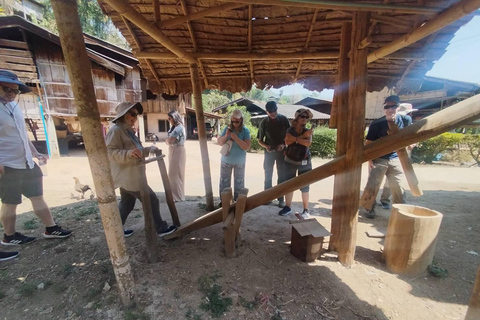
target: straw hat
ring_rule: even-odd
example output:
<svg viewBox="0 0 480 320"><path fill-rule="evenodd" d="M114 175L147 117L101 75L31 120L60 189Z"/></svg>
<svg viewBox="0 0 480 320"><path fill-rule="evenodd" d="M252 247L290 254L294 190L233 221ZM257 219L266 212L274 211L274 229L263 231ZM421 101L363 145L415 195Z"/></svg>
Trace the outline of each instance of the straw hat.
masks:
<svg viewBox="0 0 480 320"><path fill-rule="evenodd" d="M122 117L131 109L135 107L138 111L140 115L141 114L143 113L143 109L142 105L138 102L133 103L129 102L123 102L116 106L117 116L111 121L114 123Z"/></svg>
<svg viewBox="0 0 480 320"><path fill-rule="evenodd" d="M298 109L295 113L295 119L296 119L302 114L306 114L308 116L308 120L311 120L313 118L313 114L310 110L303 108Z"/></svg>
<svg viewBox="0 0 480 320"><path fill-rule="evenodd" d="M0 83L8 83L17 84L19 87L20 93L24 94L25 93L31 92L31 89L26 85L20 81L19 82L18 76L11 72L6 70L0 69Z"/></svg>

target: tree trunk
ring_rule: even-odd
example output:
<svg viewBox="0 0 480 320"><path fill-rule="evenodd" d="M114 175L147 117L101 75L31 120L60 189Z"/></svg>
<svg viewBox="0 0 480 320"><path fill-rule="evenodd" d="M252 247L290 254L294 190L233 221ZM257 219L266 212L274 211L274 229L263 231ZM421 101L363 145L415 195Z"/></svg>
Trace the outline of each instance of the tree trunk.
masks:
<svg viewBox="0 0 480 320"><path fill-rule="evenodd" d="M111 175L107 151L103 135L99 111L97 105L93 83L90 60L88 59L79 18L76 0L51 0L52 6L57 24L63 52L77 106L77 113L82 129L85 146L95 187L103 225L114 271L119 288L122 301L124 305L131 305L135 299L134 282L128 255L126 249L122 224L116 201L116 196Z"/></svg>

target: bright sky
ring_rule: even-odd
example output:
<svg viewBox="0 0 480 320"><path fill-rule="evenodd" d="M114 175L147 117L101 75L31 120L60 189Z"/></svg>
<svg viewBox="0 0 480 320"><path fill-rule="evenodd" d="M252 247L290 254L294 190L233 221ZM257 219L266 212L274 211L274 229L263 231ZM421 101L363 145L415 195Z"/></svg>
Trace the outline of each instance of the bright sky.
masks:
<svg viewBox="0 0 480 320"><path fill-rule="evenodd" d="M429 76L480 84L480 16L476 16L467 24L461 28L457 32L450 42L446 52L441 59L436 62L431 70L425 75ZM294 85L285 86L280 89L270 89L273 91L279 93L279 90L283 90L283 95L307 94L312 93L299 84L292 84ZM320 93L320 98L328 99L333 99L333 90L325 90Z"/></svg>

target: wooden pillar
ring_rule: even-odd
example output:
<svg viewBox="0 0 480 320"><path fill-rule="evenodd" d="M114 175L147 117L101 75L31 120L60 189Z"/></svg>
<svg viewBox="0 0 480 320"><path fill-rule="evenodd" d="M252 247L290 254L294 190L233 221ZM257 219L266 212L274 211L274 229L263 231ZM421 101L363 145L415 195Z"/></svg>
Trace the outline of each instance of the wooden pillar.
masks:
<svg viewBox="0 0 480 320"><path fill-rule="evenodd" d="M360 44L368 35L369 13L365 12L357 12L353 14L351 58L350 60L349 75L348 116L348 134L346 154L346 167L344 173L349 182L344 185L345 189L341 191L343 192L345 201L344 206L340 216L338 234L335 238L335 243L339 261L346 266L351 266L354 260L358 214L358 206L360 193L361 173L361 168L363 153L366 94L367 72L367 56L368 52L367 48L361 48Z"/></svg>
<svg viewBox="0 0 480 320"><path fill-rule="evenodd" d="M470 300L468 305L468 309L465 318L465 320L476 320L480 319L480 268L479 266L475 283Z"/></svg>
<svg viewBox="0 0 480 320"><path fill-rule="evenodd" d="M77 112L82 128L83 136L97 196L99 208L114 271L123 304L127 306L132 304L135 299L135 286L126 248L122 224L115 194L99 112L96 100L91 71L91 63L87 55L78 13L77 0L51 0L52 6L57 24L63 52L77 107Z"/></svg>
<svg viewBox="0 0 480 320"><path fill-rule="evenodd" d="M199 75L198 66L197 64L190 64L190 69L192 86L193 90L193 96L195 105L195 109L197 125L202 161L204 177L205 190L206 194L206 210L210 211L214 209L212 185L208 150L207 146L207 142L203 107L202 100L201 80Z"/></svg>
<svg viewBox="0 0 480 320"><path fill-rule="evenodd" d="M351 46L351 37L352 27L351 23L347 22L342 25L340 54L339 58L338 67L337 85L336 85L334 98L335 104L335 126L337 130L336 157L346 154L348 133L347 127L348 123L348 94L349 72L349 60L348 56ZM336 242L338 238L340 227L340 216L345 213L346 205L348 200L345 196L344 190L348 188L349 182L346 173L342 172L335 175L334 184L332 210L331 235L329 245L329 250L336 250Z"/></svg>
<svg viewBox="0 0 480 320"><path fill-rule="evenodd" d="M145 226L146 248L147 258L150 263L153 263L157 262L157 234L154 221L149 191L147 187L148 185L146 175L146 168L145 161L146 160L142 159L137 161L138 175L140 182L140 199L141 199L144 216Z"/></svg>

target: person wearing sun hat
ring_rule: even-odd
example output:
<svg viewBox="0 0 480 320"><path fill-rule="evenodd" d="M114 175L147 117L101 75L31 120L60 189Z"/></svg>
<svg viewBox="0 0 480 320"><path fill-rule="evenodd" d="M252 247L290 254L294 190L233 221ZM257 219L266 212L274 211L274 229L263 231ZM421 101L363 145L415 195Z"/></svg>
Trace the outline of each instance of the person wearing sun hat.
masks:
<svg viewBox="0 0 480 320"><path fill-rule="evenodd" d="M224 128L217 141L220 146L230 143L231 145L230 151L226 154L221 155L221 162L219 188L220 198L222 191L226 188L231 187L232 172L233 170L234 184L234 200L237 200L239 191L244 188L246 157L246 152L251 146L250 130L244 125L244 119L241 110L235 109L230 116L230 124Z"/></svg>
<svg viewBox="0 0 480 320"><path fill-rule="evenodd" d="M18 104L15 100L18 95L30 92L30 88L18 79L17 75L7 70L0 70L0 197L2 204L0 211L0 218L4 231L4 236L0 243L10 246L27 244L37 239L15 231L16 217L16 208L22 201L22 194L31 201L34 212L46 227L43 237L48 239L57 238L66 238L71 235L71 231L63 229L54 222L51 212L43 197L43 176L40 168L33 160L33 156L46 164L47 158L39 153L28 138L23 114ZM12 257L12 252L7 256L0 254L0 259L7 259Z"/></svg>
<svg viewBox="0 0 480 320"><path fill-rule="evenodd" d="M138 102L134 103L126 102L122 102L117 107L117 116L111 121L115 124L107 133L106 139L107 151L110 162L111 172L115 188L120 188L120 192L121 198L119 202L119 209L123 225L124 224L135 205L136 199L140 199L140 193L141 183L138 174L138 160L148 156L153 147L143 147L133 129L137 120L137 117L143 113L143 106ZM177 230L175 226L170 226L161 218L159 201L154 191L147 185L156 231L159 236L164 236ZM133 234L133 230L124 229L124 234L126 238Z"/></svg>
<svg viewBox="0 0 480 320"><path fill-rule="evenodd" d="M376 214L374 206L376 201L376 197L385 174L393 196L393 203L406 203L405 191L403 183L403 172L400 161L395 151L384 155L379 158L369 161L370 173L360 201L361 206L360 211L366 218L374 219ZM388 121L394 121L400 130L401 129L412 124L412 120L410 116L396 113L401 104L400 99L397 95L393 95L386 98L384 104L384 110L385 116L375 120L371 123L367 134L365 143L366 145L387 135L389 130Z"/></svg>
<svg viewBox="0 0 480 320"><path fill-rule="evenodd" d="M277 112L278 108L275 101L270 101L266 103L265 108L268 115L261 122L259 126L257 137L259 144L265 149L263 167L265 172L264 187L264 191L272 187L273 168L276 162L277 180L277 184L284 182L284 166L285 164L283 151L285 147L285 138L287 130L290 126L290 123L287 117ZM285 205L284 196L278 197L278 206L282 209Z"/></svg>
<svg viewBox="0 0 480 320"><path fill-rule="evenodd" d="M305 173L312 169L310 149L309 148L312 142L313 129L307 129L306 124L314 117L310 110L304 108L300 108L295 113L295 117L291 124L292 126L286 131L285 143L287 146L284 157L285 163L284 167L285 171L284 176L286 181ZM309 196L309 186L301 187L303 210L301 215L303 219L307 219L310 216L308 208ZM285 194L285 206L277 213L282 216L289 215L292 211L291 206L293 198L293 192Z"/></svg>

